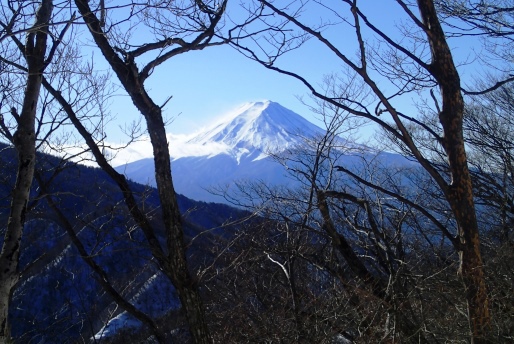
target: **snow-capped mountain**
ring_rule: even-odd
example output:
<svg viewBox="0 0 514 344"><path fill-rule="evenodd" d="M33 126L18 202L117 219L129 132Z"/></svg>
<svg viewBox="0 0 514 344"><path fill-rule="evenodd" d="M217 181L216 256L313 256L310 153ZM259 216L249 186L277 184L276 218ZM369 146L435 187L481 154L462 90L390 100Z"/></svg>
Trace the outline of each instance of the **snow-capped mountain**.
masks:
<svg viewBox="0 0 514 344"><path fill-rule="evenodd" d="M312 137L323 133L324 131L299 115L275 102L265 101L261 102L249 103L244 105L212 127L207 129L188 141L189 144L207 146L219 146L220 151L235 158L239 161L242 157L258 160L267 157L269 152L277 152L299 143L303 137Z"/></svg>
<svg viewBox="0 0 514 344"><path fill-rule="evenodd" d="M283 184L290 182L287 178L283 167L268 156L269 153L277 153L300 143L305 138L325 134L323 130L297 114L272 101L263 101L245 104L222 118L213 125L199 132L186 141L174 140L170 137L170 149L172 161L172 170L176 191L193 199L218 202L224 202L220 196L213 195L208 191L213 187L227 185L239 180L261 180L271 184ZM155 185L153 159L146 158L116 168L137 182Z"/></svg>
<svg viewBox="0 0 514 344"><path fill-rule="evenodd" d="M195 200L218 202L224 202L223 198L210 192L213 188L226 186L241 180L262 181L270 185L290 185L294 183L283 166L270 157L269 153L279 153L305 142L305 140L323 136L325 131L297 114L272 101L265 101L245 104L213 125L184 140L177 140L170 136L170 152L172 160L172 170L175 188L177 192ZM131 179L139 183L155 185L153 159L146 158L116 168ZM342 148L357 149L361 154L364 150L373 155L377 153L366 147L340 139L338 143ZM405 159L395 154L381 153L388 164L399 158L405 163ZM344 157L345 162L352 164L360 158L351 154Z"/></svg>

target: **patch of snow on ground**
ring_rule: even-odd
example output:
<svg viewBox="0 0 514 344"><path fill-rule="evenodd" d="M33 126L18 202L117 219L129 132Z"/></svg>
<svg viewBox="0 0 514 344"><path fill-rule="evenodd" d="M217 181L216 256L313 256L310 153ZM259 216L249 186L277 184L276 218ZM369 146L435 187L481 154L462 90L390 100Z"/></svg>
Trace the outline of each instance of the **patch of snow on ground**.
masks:
<svg viewBox="0 0 514 344"><path fill-rule="evenodd" d="M180 305L178 298L172 286L163 274L155 274L147 280L141 288L129 301L139 310L153 318L157 318L162 316L172 309L178 309ZM127 312L123 312L108 321L94 337L97 340L112 336L122 329L138 329L141 325L140 321L135 318Z"/></svg>
<svg viewBox="0 0 514 344"><path fill-rule="evenodd" d="M141 322L130 315L125 311L109 321L98 333L94 335L94 340L99 340L110 337L115 334L119 331L123 329L136 329L141 327Z"/></svg>

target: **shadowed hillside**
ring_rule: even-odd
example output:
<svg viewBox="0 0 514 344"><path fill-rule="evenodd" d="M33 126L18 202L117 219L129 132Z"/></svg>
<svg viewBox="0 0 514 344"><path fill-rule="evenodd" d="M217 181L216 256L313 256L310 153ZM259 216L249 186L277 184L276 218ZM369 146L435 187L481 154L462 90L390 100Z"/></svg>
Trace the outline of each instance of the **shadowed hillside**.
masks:
<svg viewBox="0 0 514 344"><path fill-rule="evenodd" d="M37 342L67 343L87 341L95 335L99 338L111 336L122 328L141 327L140 323L126 314L102 288L98 282L101 277L88 265L66 231L65 226L70 224L91 259L105 272L109 282L125 298L156 320L172 315L177 319L178 300L172 285L159 270L152 258L142 233L129 217L120 192L104 172L98 169L70 163L49 155L39 154L37 177L33 184L22 247L20 262L21 277L13 296L12 313L12 334L20 343ZM178 196L186 233L186 240L190 242L189 257L194 270L212 261L210 246L231 233L229 228L220 227L245 214L225 205L192 201L184 196ZM0 219L2 224L0 236L2 241L9 210L9 195L14 183L15 160L14 149L0 144ZM159 200L155 190L135 183L130 184L144 210L154 219L160 218ZM48 203L48 195L61 214L56 213L53 206ZM161 227L159 240L165 241L164 232ZM183 326L182 320L176 320L177 329Z"/></svg>

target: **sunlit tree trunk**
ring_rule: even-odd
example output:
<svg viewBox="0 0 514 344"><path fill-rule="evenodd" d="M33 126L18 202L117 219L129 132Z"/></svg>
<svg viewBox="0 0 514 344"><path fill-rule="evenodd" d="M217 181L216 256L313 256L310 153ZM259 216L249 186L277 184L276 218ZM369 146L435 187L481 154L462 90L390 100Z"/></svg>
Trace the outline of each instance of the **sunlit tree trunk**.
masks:
<svg viewBox="0 0 514 344"><path fill-rule="evenodd" d="M454 64L451 52L442 29L432 0L417 0L420 12L431 48L432 60L430 67L430 72L437 80L440 86L442 101L442 108L439 114L439 119L444 131L443 147L447 155L452 179L447 191L446 196L455 216L458 227L460 243L458 248L460 259L460 266L459 271L465 286L472 339L472 343L483 343L488 342L487 335L490 328L491 318L489 311L489 305L480 250L480 242L470 173L468 167L463 134L463 122L464 106L459 75Z"/></svg>

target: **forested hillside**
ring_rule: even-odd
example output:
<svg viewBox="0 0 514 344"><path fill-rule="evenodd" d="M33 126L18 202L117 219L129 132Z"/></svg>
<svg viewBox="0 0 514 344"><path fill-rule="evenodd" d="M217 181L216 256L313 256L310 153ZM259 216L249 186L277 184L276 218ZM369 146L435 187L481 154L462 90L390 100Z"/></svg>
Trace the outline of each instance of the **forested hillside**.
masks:
<svg viewBox="0 0 514 344"><path fill-rule="evenodd" d="M135 318L125 313L99 281L103 278L119 291L120 296L130 301L158 322L175 313L180 306L175 290L162 274L152 258L141 232L131 220L127 210L121 201L123 197L116 186L102 170L66 162L59 158L43 154L37 154L36 180L33 184L27 214L24 237L21 243L20 278L13 296L12 335L20 343L39 341L66 343L87 342L96 335L100 338L111 337L125 327L135 330L126 324L134 324L137 331L141 326ZM200 269L213 261L213 247L233 236L234 227L229 224L244 217L245 213L224 205L196 202L178 195L179 203L183 218L189 258L193 269ZM11 171L16 170L15 149L0 143L0 165L2 205L0 209L0 217L6 222L9 208L8 196L13 187L14 177ZM153 217L161 217L156 189L130 183L138 200ZM121 314L130 321L105 327L109 322ZM159 241L165 241L164 230L160 227L157 233ZM186 326L180 321L175 319L175 331ZM88 258L93 260L95 265L91 266ZM77 235L72 240L70 233Z"/></svg>
<svg viewBox="0 0 514 344"><path fill-rule="evenodd" d="M0 343L154 342L161 343L510 343L514 340L513 253L514 183L513 177L514 15L512 0L271 1L194 0L174 1L8 1L0 6L0 125L1 159ZM240 92L257 85L273 91L273 100L299 85L306 96L297 99L324 127L314 136L298 134L295 146L278 139L283 132L270 130L272 142L285 148L281 153L253 151L256 160L269 153L294 182L275 187L255 179L241 180L229 191L217 190L240 210L187 200L176 193L172 170L170 131L179 112L175 107L176 94L193 106ZM134 184L113 163L115 156L146 140L155 188ZM242 157L249 148L236 142L241 127L258 142L272 122L234 120L220 133L209 133L198 145L224 144ZM342 157L352 149L351 164ZM254 80L244 79L254 66Z"/></svg>

